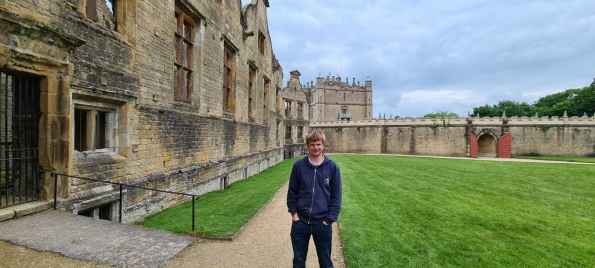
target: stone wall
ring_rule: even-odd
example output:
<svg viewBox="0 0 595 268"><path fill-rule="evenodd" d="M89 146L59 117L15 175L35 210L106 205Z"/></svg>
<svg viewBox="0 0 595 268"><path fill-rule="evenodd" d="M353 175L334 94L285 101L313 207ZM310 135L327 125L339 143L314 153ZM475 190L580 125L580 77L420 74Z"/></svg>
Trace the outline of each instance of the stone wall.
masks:
<svg viewBox="0 0 595 268"><path fill-rule="evenodd" d="M61 0L0 1L0 28L3 34L0 38L0 60L7 69L42 76L42 114L40 151L42 167L45 171L44 200L53 198L53 182L49 176L51 172L70 174L75 178L61 177L58 188L60 207L75 213L118 202L116 186L76 178L89 178L171 191L198 194L224 189L232 183L249 177L283 160L284 140L279 137L279 129L283 129L281 100L283 75L281 66L274 56L266 16L268 0L255 0L243 7L240 0L203 1L193 0L119 0L115 1ZM179 196L130 188L125 190L123 222L134 221L186 200ZM48 60L32 65L30 60L18 55L34 55ZM182 59L176 49L177 44L183 44ZM184 70L183 80L178 80L177 70ZM177 28L178 17L188 26ZM178 89L179 81L183 81L183 96ZM251 70L255 70L253 80L249 82ZM107 5L116 2L115 9ZM225 57L226 49L231 56Z"/></svg>
<svg viewBox="0 0 595 268"><path fill-rule="evenodd" d="M310 124L310 129L324 131L327 137L326 152L333 153L399 154L466 157L470 155L469 148L469 134L473 132L479 141L480 156L496 157L497 151L497 141L508 132L512 135L512 142L511 153L512 157L527 155L558 156L595 156L595 119L591 118L567 117L559 118L515 117L513 118L449 118L445 119L415 118L389 120L381 119L362 120L348 122L344 121L332 122L314 122Z"/></svg>

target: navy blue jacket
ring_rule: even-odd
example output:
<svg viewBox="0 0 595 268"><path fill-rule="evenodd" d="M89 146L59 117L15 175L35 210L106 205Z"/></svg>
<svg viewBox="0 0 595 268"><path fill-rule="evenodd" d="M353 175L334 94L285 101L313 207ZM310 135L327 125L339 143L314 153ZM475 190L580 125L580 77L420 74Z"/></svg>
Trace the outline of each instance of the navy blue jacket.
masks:
<svg viewBox="0 0 595 268"><path fill-rule="evenodd" d="M309 224L318 224L325 220L329 224L336 221L341 208L342 200L342 189L340 171L336 163L325 156L323 162L317 167L312 165L307 156L294 163L289 182L289 187L287 195L287 202L288 210L292 215L297 212L300 220Z"/></svg>

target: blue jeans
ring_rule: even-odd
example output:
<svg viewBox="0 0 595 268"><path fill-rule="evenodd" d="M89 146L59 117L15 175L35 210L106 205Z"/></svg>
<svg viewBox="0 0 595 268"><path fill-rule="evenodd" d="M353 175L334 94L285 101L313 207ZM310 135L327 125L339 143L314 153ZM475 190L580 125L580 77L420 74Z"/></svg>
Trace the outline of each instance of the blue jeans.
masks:
<svg viewBox="0 0 595 268"><path fill-rule="evenodd" d="M313 237L316 250L318 257L319 267L330 268L334 267L331 259L332 239L332 227L325 225L322 223L315 225L310 225L300 220L297 221L293 221L291 229L291 237L294 255L293 262L293 268L299 268L306 267L306 261L310 237L311 235Z"/></svg>

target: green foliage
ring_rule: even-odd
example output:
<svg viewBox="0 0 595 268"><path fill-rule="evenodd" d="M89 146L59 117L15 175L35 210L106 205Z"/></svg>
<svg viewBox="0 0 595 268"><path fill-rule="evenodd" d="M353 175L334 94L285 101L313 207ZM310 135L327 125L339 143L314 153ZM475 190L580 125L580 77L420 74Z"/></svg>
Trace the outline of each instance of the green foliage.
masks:
<svg viewBox="0 0 595 268"><path fill-rule="evenodd" d="M460 116L456 113L452 112L441 111L440 111L433 113L429 113L423 116L425 118L443 118L452 117L457 118Z"/></svg>
<svg viewBox="0 0 595 268"><path fill-rule="evenodd" d="M565 111L567 112L568 116L582 116L584 112L592 115L595 110L595 85L578 89L569 89L565 91L549 95L541 98L536 101L533 106L535 110L540 116L544 115L555 116L563 116Z"/></svg>
<svg viewBox="0 0 595 268"><path fill-rule="evenodd" d="M437 134L437 131L439 126L435 121L430 127L433 131L434 134Z"/></svg>
<svg viewBox="0 0 595 268"><path fill-rule="evenodd" d="M539 128L542 132L545 136L547 132L551 127L550 125L549 125L540 125L536 128Z"/></svg>
<svg viewBox="0 0 595 268"><path fill-rule="evenodd" d="M520 103L510 100L500 101L498 104L490 106L487 104L483 106L473 108L473 115L496 117L502 116L505 111L507 116L533 116L536 114L539 116L556 116L563 117L565 110L568 116L582 116L585 112L591 116L595 111L595 83L592 83L590 86L577 89L569 89L562 92L554 93L538 99L536 102L530 105L525 102Z"/></svg>
<svg viewBox="0 0 595 268"><path fill-rule="evenodd" d="M487 104L483 106L477 107L473 109L473 115L476 116L478 115L484 117L498 117L502 116L505 112L507 117L514 116L530 116L531 112L531 106L525 102L520 103L510 100L504 100L495 105L491 106Z"/></svg>
<svg viewBox="0 0 595 268"><path fill-rule="evenodd" d="M592 189L595 165L525 163L386 156L334 155L333 159L340 165L343 179L343 209L338 219L347 263L350 268L367 267L595 267L595 226L592 221L595 217L595 193Z"/></svg>
<svg viewBox="0 0 595 268"><path fill-rule="evenodd" d="M209 193L202 196L195 202L195 218L196 232L206 237L231 238L260 210L289 179L292 165L299 157L282 162L262 172L247 179L236 182L230 185L228 189ZM136 223L137 225L179 233L190 234L192 220L191 215L192 207L191 200L178 206L168 209L148 217L144 221Z"/></svg>

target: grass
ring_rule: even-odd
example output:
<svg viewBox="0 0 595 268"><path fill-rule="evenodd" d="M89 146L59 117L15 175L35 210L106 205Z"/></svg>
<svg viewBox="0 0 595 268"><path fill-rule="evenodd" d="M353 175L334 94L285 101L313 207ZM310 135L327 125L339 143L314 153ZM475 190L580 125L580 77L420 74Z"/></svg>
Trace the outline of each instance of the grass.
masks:
<svg viewBox="0 0 595 268"><path fill-rule="evenodd" d="M221 238L231 238L263 207L288 180L292 165L298 158L294 158L280 163L275 166L247 179L232 183L227 190L211 192L200 197L195 203L195 224L196 232L204 237ZM191 233L191 217L192 205L190 201L148 217L144 221L136 223L137 225L179 233Z"/></svg>
<svg viewBox="0 0 595 268"><path fill-rule="evenodd" d="M339 220L347 264L352 268L365 267L595 267L595 207L595 166L479 161L407 157L334 155L333 159L341 166L344 185L344 204Z"/></svg>
<svg viewBox="0 0 595 268"><path fill-rule="evenodd" d="M343 209L338 219L347 263L350 268L372 267L595 267L595 165L583 165L479 161L452 159L384 156L347 155L330 155L341 167L343 182ZM204 195L197 202L197 228L200 233L212 237L231 237L262 207L287 180L295 158L281 163L251 178L232 184L229 189ZM142 225L187 234L190 229L190 207L188 203L148 218Z"/></svg>
<svg viewBox="0 0 595 268"><path fill-rule="evenodd" d="M595 157L556 157L536 156L518 156L513 158L526 159L544 160L549 161L558 161L573 162L594 163L595 163Z"/></svg>

